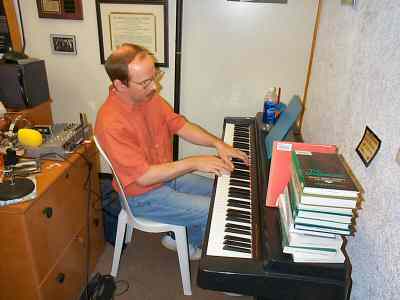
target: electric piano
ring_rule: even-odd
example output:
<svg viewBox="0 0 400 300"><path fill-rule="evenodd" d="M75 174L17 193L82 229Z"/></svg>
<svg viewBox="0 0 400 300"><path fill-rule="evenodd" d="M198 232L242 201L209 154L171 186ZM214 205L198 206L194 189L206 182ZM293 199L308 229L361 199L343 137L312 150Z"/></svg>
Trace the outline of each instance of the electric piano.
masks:
<svg viewBox="0 0 400 300"><path fill-rule="evenodd" d="M197 280L199 286L206 289L236 293L254 296L260 300L320 300L344 300L349 299L351 287L351 266L347 253L345 264L299 263L294 263L289 255L282 253L279 213L278 208L269 208L265 206L270 161L266 158L264 141L266 132L262 129L262 122L259 115L254 118L224 118L223 138L225 142L247 153L250 159L250 165L245 165L240 160L234 159L235 170L229 175L216 177L203 247L203 253L199 265Z"/></svg>

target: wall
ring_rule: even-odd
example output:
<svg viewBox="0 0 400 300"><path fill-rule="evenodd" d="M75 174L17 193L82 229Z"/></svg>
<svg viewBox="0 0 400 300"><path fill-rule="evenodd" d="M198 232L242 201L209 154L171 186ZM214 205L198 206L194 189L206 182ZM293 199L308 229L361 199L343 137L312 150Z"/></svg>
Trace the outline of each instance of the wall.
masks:
<svg viewBox="0 0 400 300"><path fill-rule="evenodd" d="M222 132L223 116L252 116L261 109L263 96L267 88L274 85L281 85L283 89L282 99L286 101L294 93L302 95L315 15L315 0L291 1L286 5L274 4L229 2L225 0L184 0L181 110L184 115L218 135ZM95 4L95 0L83 1L84 20L80 21L49 19L38 19L36 1L21 0L22 12L27 40L26 52L31 56L45 59L48 73L51 95L54 101L53 106L54 118L56 122L78 120L79 112L84 111L88 114L89 120L93 122L97 111L107 95L109 82L99 58L99 48ZM162 82L163 87L162 94L173 104L175 20L175 0L170 0L169 5L169 36L170 68L164 69L167 73ZM49 38L51 33L76 35L78 52L78 56L56 55L51 53ZM180 157L203 151L198 148L183 144L180 149Z"/></svg>
<svg viewBox="0 0 400 300"><path fill-rule="evenodd" d="M394 0L359 0L356 9L339 5L341 1L323 1L323 7L307 108L305 115L303 130L305 140L320 143L331 143L337 145L365 190L364 198L357 222L357 231L354 237L349 238L347 249L351 258L353 269L353 282L352 300L367 300L398 299L400 287L400 241L399 237L400 225L400 166L395 163L395 157L400 145L400 120L399 115L400 71L400 3ZM367 124L382 140L381 150L369 167L365 168L355 151Z"/></svg>
<svg viewBox="0 0 400 300"><path fill-rule="evenodd" d="M222 132L223 116L253 116L262 109L263 97L269 87L280 85L282 89L282 99L286 103L293 94L303 95L308 60L316 12L316 0L290 1L286 5L276 4L232 2L224 0L185 0L182 75L182 99L181 110L183 114L219 136ZM183 143L182 155L197 154L198 147Z"/></svg>

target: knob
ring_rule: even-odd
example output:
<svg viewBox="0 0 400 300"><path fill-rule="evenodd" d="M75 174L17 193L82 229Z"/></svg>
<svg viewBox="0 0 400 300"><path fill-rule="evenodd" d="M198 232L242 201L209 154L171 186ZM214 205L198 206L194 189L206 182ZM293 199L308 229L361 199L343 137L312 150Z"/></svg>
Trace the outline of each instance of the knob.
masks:
<svg viewBox="0 0 400 300"><path fill-rule="evenodd" d="M53 209L51 207L48 207L44 208L42 212L47 218L51 218L53 214Z"/></svg>
<svg viewBox="0 0 400 300"><path fill-rule="evenodd" d="M56 281L61 284L65 281L65 274L63 273L59 273L56 278Z"/></svg>

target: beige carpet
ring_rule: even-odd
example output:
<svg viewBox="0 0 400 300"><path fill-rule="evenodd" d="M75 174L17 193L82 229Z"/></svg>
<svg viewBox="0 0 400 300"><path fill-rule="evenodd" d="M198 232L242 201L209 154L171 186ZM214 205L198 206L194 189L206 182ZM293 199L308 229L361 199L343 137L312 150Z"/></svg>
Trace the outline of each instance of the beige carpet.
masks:
<svg viewBox="0 0 400 300"><path fill-rule="evenodd" d="M198 262L191 262L192 292L193 296L184 296L181 281L178 262L178 258L176 253L165 248L160 244L160 234L151 234L135 231L133 241L124 251L121 258L117 280L123 280L128 282L130 287L128 291L122 295L114 297L117 300L156 300L160 299L177 300L189 299L198 300L202 299L217 300L226 300L230 299L245 300L249 300L254 298L248 296L238 297L228 296L220 292L205 290L198 287L196 283L196 279L198 267ZM102 274L109 274L111 269L113 252L114 248L107 243L105 251L98 263L96 270Z"/></svg>

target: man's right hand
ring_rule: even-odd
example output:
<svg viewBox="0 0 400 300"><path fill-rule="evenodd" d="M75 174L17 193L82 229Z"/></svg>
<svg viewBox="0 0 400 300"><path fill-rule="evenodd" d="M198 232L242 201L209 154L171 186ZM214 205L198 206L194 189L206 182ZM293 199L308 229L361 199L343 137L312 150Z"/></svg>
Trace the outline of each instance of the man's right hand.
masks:
<svg viewBox="0 0 400 300"><path fill-rule="evenodd" d="M221 159L219 157L213 156L209 156L203 155L205 156L194 156L187 158L187 159L192 166L193 170L197 171L214 174L218 176L222 176L224 174L228 174L232 172L233 168Z"/></svg>

